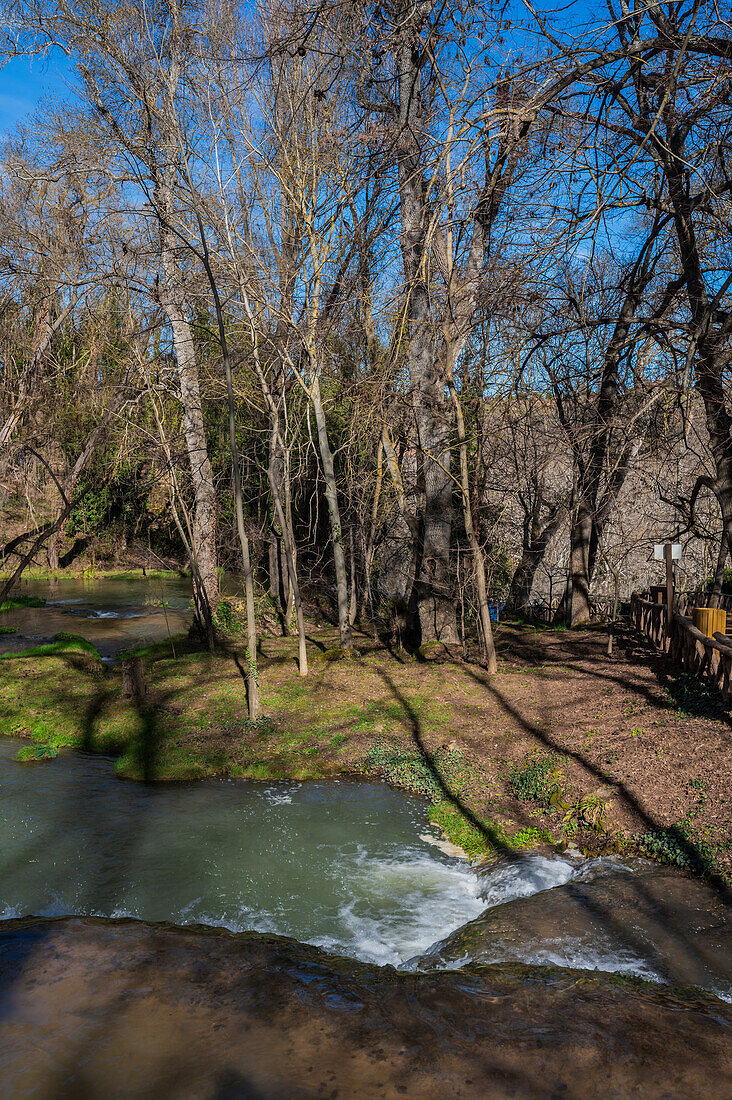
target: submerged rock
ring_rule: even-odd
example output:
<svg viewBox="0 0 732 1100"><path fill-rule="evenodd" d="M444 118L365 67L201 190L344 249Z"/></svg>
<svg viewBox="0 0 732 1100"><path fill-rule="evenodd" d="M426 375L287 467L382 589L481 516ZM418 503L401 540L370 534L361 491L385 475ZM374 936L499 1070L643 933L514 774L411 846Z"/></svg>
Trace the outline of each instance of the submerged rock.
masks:
<svg viewBox="0 0 732 1100"><path fill-rule="evenodd" d="M480 967L474 972L407 974L336 958L294 942L253 934L238 935L125 921L31 919L0 924L0 1083L3 1095L110 1097L372 1097L381 1096L490 1098L517 1097L675 1097L731 1095L732 1007L701 993L675 994L643 983L546 967Z"/></svg>
<svg viewBox="0 0 732 1100"><path fill-rule="evenodd" d="M495 869L485 876L484 895L492 908L445 939L419 962L422 968L514 961L630 974L669 984L698 985L732 1000L732 921L729 909L711 887L677 870L644 863L632 870L612 860L600 859L579 864L563 883L547 880L548 889L506 901L495 891ZM554 861L551 867L559 869L562 861Z"/></svg>

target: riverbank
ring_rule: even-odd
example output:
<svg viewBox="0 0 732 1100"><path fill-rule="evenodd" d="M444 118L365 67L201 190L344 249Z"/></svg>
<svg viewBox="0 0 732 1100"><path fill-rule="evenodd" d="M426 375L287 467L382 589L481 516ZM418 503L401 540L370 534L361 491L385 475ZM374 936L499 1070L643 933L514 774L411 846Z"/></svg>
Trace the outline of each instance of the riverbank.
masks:
<svg viewBox="0 0 732 1100"><path fill-rule="evenodd" d="M541 631L504 625L498 630L499 675L489 679L478 666L462 662L421 661L390 651L370 637L359 637L357 658L334 660L335 634L324 630L310 633L311 676L301 680L296 670L296 639L263 637L260 672L265 718L253 725L246 718L243 657L234 645L211 656L180 637L142 650L147 692L142 701L123 698L120 666L108 667L88 652L76 648L2 660L0 692L0 732L61 749L72 748L118 755L114 768L121 777L151 780L190 780L216 774L258 780L344 778L378 778L431 799L431 818L472 857L495 849L533 847L548 842L589 850L635 850L732 881L730 717L704 695L700 699L666 661L628 633L620 638L614 660L605 656L605 632Z"/></svg>

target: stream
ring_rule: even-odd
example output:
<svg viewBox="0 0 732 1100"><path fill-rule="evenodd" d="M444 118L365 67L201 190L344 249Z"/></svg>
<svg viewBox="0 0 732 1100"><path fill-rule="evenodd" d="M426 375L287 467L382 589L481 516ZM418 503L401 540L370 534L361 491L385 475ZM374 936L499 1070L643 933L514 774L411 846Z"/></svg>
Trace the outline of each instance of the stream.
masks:
<svg viewBox="0 0 732 1100"><path fill-rule="evenodd" d="M83 636L97 647L105 659L138 645L153 642L187 630L192 622L190 581L184 577L146 578L141 575L133 577L104 576L94 577L64 577L47 580L30 578L17 589L18 594L46 599L46 606L21 608L1 613L0 625L15 628L15 633L0 635L0 651L18 650L50 641L56 633L65 632Z"/></svg>
<svg viewBox="0 0 732 1100"><path fill-rule="evenodd" d="M15 760L19 742L0 740L0 1079L4 1095L73 1096L538 1096L628 1095L641 1082L643 1096L732 1095L732 921L714 890L680 871L642 861L533 853L475 866L454 852L428 823L425 801L377 784L340 782L258 784L220 780L147 786L116 779L109 759L75 753L28 766ZM126 646L179 630L189 617L187 586L165 581L165 609L152 603L157 581L56 582L46 587L47 606L4 615L27 643L65 629L85 635L109 658ZM187 1068L179 1081L170 1061ZM686 1036L673 1054L674 1035Z"/></svg>

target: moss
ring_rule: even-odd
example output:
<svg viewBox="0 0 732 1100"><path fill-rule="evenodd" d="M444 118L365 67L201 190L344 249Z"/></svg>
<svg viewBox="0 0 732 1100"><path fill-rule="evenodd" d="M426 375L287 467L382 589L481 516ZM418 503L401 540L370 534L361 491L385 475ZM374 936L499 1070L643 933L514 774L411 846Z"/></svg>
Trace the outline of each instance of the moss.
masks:
<svg viewBox="0 0 732 1100"><path fill-rule="evenodd" d="M9 626L0 626L0 635L9 635L13 634L17 632L17 628Z"/></svg>
<svg viewBox="0 0 732 1100"><path fill-rule="evenodd" d="M36 608L45 606L47 600L32 596L17 596L4 599L0 605L0 612L24 608Z"/></svg>
<svg viewBox="0 0 732 1100"><path fill-rule="evenodd" d="M61 632L53 636L53 642L30 647L22 650L0 654L0 660L17 660L30 657L46 657L73 651L79 651L94 657L101 662L101 655L97 647L83 637Z"/></svg>
<svg viewBox="0 0 732 1100"><path fill-rule="evenodd" d="M448 646L440 642L433 641L422 643L418 648L416 652L416 656L419 661L430 663L450 662L460 656L459 646Z"/></svg>
<svg viewBox="0 0 732 1100"><path fill-rule="evenodd" d="M352 660L357 659L359 655L356 650L350 650L340 646L325 649L319 656L319 660L329 663L345 660Z"/></svg>
<svg viewBox="0 0 732 1100"><path fill-rule="evenodd" d="M494 847L488 840L486 835L469 821L454 804L443 800L432 803L428 814L430 822L440 827L450 841L463 849L467 856L472 859L494 851Z"/></svg>
<svg viewBox="0 0 732 1100"><path fill-rule="evenodd" d="M171 657L179 657L189 646L191 650L197 649L197 643L191 640L187 631L170 635L161 640L118 652L115 659L118 663L133 657L147 658L154 660Z"/></svg>
<svg viewBox="0 0 732 1100"><path fill-rule="evenodd" d="M511 835L508 839L511 847L521 849L532 848L544 843L553 844L554 840L551 834L548 831L528 826L521 829Z"/></svg>

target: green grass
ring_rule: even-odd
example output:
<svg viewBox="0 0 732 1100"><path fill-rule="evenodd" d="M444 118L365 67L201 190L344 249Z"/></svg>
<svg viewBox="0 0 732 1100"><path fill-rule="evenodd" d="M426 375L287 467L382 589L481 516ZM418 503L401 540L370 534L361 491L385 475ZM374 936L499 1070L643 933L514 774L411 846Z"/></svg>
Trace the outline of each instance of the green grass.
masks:
<svg viewBox="0 0 732 1100"><path fill-rule="evenodd" d="M175 579L190 576L189 571L184 569L178 570L146 570L144 575L141 568L129 570L107 570L95 567L53 571L28 568L23 571L23 578L32 578L38 580L67 579L79 579L83 577L119 579ZM12 574L0 572L0 580L6 580Z"/></svg>
<svg viewBox="0 0 732 1100"><path fill-rule="evenodd" d="M0 635L9 635L13 634L17 632L17 628L15 627L4 626L0 626Z"/></svg>
<svg viewBox="0 0 732 1100"><path fill-rule="evenodd" d="M119 651L114 659L118 662L134 657L147 658L154 660L161 658L173 657L173 650L177 658L188 646L192 649L197 647L196 642L190 642L189 635L186 631L173 634L161 640L132 648L128 650Z"/></svg>
<svg viewBox="0 0 732 1100"><path fill-rule="evenodd" d="M0 654L0 660L4 661L15 660L31 657L43 657L52 656L72 651L83 652L96 658L101 662L101 656L98 649L92 643L80 636L61 632L53 636L54 640L50 643L34 646L21 650Z"/></svg>

